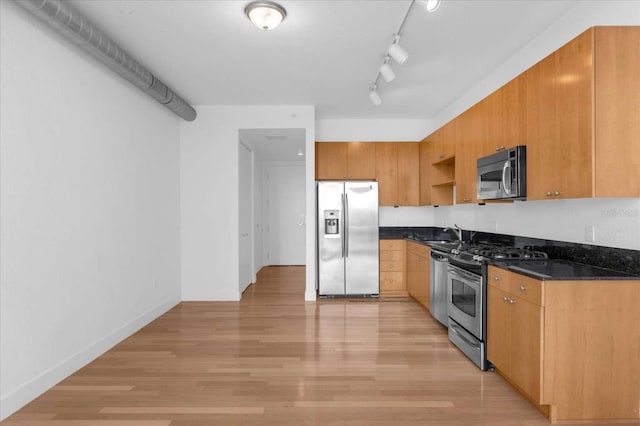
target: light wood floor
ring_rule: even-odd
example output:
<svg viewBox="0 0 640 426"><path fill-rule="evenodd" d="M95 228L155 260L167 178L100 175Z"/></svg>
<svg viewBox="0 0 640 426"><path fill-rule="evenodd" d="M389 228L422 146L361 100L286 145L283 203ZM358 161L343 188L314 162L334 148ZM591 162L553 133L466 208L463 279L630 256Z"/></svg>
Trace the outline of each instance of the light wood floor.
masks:
<svg viewBox="0 0 640 426"><path fill-rule="evenodd" d="M84 368L60 383L4 422L5 426L86 426L333 425L349 426L363 425L548 425L547 421L521 396L494 373L481 372L449 342L445 330L416 303L410 300L322 300L316 303L304 302L304 267L271 267L263 269L257 283L246 291L241 302L190 302L182 303Z"/></svg>

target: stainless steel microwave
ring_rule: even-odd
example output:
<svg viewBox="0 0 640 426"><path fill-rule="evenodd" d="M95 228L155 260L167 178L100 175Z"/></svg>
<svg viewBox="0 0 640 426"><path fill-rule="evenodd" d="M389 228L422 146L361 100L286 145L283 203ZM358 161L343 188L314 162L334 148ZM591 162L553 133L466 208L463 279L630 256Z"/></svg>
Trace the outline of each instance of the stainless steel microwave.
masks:
<svg viewBox="0 0 640 426"><path fill-rule="evenodd" d="M522 199L526 198L526 146L518 146L481 158L477 160L477 196L479 200L512 199Z"/></svg>

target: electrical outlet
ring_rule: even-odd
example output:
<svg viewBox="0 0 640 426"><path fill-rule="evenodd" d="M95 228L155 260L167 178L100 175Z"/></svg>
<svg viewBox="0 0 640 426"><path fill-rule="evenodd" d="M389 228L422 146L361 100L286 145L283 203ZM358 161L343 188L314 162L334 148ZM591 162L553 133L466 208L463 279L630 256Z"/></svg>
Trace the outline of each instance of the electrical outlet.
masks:
<svg viewBox="0 0 640 426"><path fill-rule="evenodd" d="M152 284L153 289L157 289L158 280L156 276L155 278L154 276Z"/></svg>
<svg viewBox="0 0 640 426"><path fill-rule="evenodd" d="M497 232L498 228L498 224L497 220L492 220L490 226L492 232Z"/></svg>
<svg viewBox="0 0 640 426"><path fill-rule="evenodd" d="M591 243L595 242L595 226L593 225L588 225L586 226L585 227L585 238L586 242L591 242Z"/></svg>

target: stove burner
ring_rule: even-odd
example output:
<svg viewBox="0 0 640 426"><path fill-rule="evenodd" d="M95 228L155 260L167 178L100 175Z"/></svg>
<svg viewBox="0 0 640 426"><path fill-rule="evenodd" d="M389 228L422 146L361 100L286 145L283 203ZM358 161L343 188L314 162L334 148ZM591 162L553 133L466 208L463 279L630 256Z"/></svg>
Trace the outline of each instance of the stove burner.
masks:
<svg viewBox="0 0 640 426"><path fill-rule="evenodd" d="M525 248L519 248L507 246L483 245L470 245L459 250L453 250L452 254L456 256L462 256L467 255L472 258L472 260L479 263L485 259L494 259L498 260L503 259L544 259L548 258L546 253Z"/></svg>

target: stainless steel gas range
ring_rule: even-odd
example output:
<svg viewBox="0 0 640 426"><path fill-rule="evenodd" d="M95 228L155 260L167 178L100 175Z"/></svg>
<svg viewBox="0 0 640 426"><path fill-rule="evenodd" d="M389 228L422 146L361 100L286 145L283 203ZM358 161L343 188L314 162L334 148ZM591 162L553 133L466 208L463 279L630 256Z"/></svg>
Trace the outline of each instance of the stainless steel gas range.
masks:
<svg viewBox="0 0 640 426"><path fill-rule="evenodd" d="M449 319L448 330L450 340L459 348L482 370L488 370L491 366L487 360L486 333L487 261L493 259L536 259L547 258L546 253L523 248L507 246L484 244L462 244L457 247L448 249L447 284L448 298L447 307Z"/></svg>

